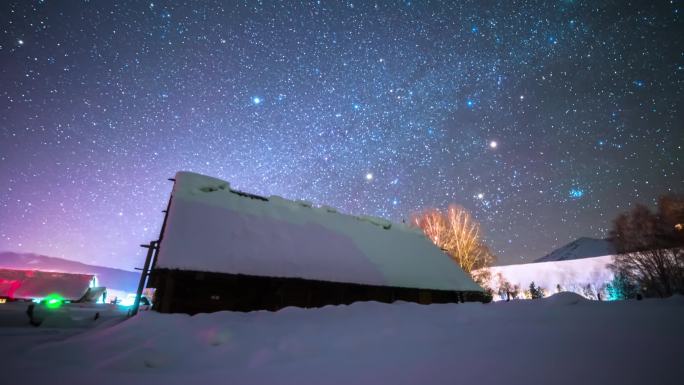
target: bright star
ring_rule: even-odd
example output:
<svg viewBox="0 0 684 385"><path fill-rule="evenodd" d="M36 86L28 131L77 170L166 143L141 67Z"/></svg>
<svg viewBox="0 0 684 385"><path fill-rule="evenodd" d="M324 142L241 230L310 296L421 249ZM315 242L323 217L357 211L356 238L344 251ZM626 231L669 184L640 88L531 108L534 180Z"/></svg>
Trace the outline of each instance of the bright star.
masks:
<svg viewBox="0 0 684 385"><path fill-rule="evenodd" d="M259 97L256 96L252 98L252 100L253 104L257 105L261 103L262 101L263 100Z"/></svg>
<svg viewBox="0 0 684 385"><path fill-rule="evenodd" d="M474 106L475 102L473 100L469 99L468 99L466 103L466 105L470 108L472 108Z"/></svg>
<svg viewBox="0 0 684 385"><path fill-rule="evenodd" d="M496 141L492 140L491 142L490 140L489 146L490 148L495 149L497 148L498 144Z"/></svg>
<svg viewBox="0 0 684 385"><path fill-rule="evenodd" d="M371 181L373 178L374 177L372 173L368 172L370 173L367 173L365 177L367 179L365 180Z"/></svg>
<svg viewBox="0 0 684 385"><path fill-rule="evenodd" d="M24 44L24 41L21 39L20 38L17 42L20 46Z"/></svg>
<svg viewBox="0 0 684 385"><path fill-rule="evenodd" d="M478 193L476 197L481 200L484 198L484 194L482 193Z"/></svg>

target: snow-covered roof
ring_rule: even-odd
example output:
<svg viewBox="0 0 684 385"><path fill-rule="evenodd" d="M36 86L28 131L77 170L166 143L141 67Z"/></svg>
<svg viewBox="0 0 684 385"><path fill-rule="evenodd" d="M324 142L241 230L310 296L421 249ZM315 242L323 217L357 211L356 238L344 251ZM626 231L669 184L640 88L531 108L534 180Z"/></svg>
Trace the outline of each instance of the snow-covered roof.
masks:
<svg viewBox="0 0 684 385"><path fill-rule="evenodd" d="M94 278L94 275L53 272L33 270L0 269L0 297L23 299L43 298L53 293L57 293L64 298L70 300L78 300L85 294Z"/></svg>
<svg viewBox="0 0 684 385"><path fill-rule="evenodd" d="M430 242L420 231L379 218L344 215L329 207L315 207L307 202L292 201L277 197L264 198L231 190L227 182L202 175L180 171L176 176L167 222L155 267L159 268L262 276L295 278L374 285L459 291L481 291L483 290L444 253Z"/></svg>

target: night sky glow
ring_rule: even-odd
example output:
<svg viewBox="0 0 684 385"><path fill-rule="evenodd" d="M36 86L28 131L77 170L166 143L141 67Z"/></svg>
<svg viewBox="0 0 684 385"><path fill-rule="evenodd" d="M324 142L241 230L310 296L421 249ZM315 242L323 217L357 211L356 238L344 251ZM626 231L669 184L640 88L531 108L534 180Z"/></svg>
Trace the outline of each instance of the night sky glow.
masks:
<svg viewBox="0 0 684 385"><path fill-rule="evenodd" d="M343 212L381 216L400 222L418 209L458 203L471 210L483 225L487 241L503 263L532 260L580 236L604 237L614 216L636 202L652 203L660 194L684 188L684 110L682 104L684 77L684 31L681 1L562 1L440 2L308 2L294 5L266 2L48 1L2 1L0 10L0 250L28 251L128 269L141 265L145 253L138 245L156 239L175 171L189 170L229 180L234 188L265 195L273 194L335 206Z"/></svg>

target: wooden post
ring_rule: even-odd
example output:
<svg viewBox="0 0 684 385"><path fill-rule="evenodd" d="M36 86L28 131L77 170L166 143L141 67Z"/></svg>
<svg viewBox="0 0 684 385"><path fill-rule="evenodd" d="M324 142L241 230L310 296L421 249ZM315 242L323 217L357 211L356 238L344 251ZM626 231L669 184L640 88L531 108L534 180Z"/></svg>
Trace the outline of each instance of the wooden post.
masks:
<svg viewBox="0 0 684 385"><path fill-rule="evenodd" d="M161 240L162 240L168 217L168 213L170 209L173 194L171 193L167 205L166 210L162 210L164 217L158 240L150 242L148 245L140 245L148 250L144 266L142 272L134 303L130 313L131 316L136 315L139 309L139 305L143 290L144 290L147 277L150 275L151 270L155 267L160 246ZM169 178L168 180L175 183L175 178Z"/></svg>
<svg viewBox="0 0 684 385"><path fill-rule="evenodd" d="M157 247L158 241L153 241L146 245L141 245L141 247L148 249L147 254L137 290L135 300L129 316L133 316L137 314L139 307L140 301L147 277L149 273L149 269L152 257L154 251Z"/></svg>

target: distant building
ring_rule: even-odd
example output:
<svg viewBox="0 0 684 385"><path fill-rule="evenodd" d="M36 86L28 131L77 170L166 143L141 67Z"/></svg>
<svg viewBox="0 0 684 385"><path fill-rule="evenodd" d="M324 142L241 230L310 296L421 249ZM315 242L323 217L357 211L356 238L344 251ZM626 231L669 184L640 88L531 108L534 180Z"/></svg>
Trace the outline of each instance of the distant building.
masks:
<svg viewBox="0 0 684 385"><path fill-rule="evenodd" d="M484 291L447 256L419 231L378 218L344 215L329 207L314 207L311 203L290 201L279 197L263 197L232 190L227 182L193 173L180 172L176 176L173 190L147 287L156 288L154 306L158 311L194 313L224 310L276 310L286 306L317 307L332 304L347 304L357 301L411 301L425 304L485 300Z"/></svg>
<svg viewBox="0 0 684 385"><path fill-rule="evenodd" d="M65 300L76 301L83 299L89 291L89 289L97 287L97 278L95 275L83 274L78 274L32 270L0 269L0 298L4 300L31 300L42 299L50 295L57 294Z"/></svg>

